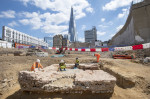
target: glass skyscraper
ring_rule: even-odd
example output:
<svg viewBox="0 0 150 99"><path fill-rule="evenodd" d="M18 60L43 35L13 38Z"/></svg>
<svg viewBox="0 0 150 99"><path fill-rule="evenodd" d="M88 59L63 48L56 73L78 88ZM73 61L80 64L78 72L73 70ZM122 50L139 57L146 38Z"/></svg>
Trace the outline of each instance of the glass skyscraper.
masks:
<svg viewBox="0 0 150 99"><path fill-rule="evenodd" d="M70 41L72 42L76 42L77 40L76 29L74 17L73 10L73 8L71 8L70 20L69 25L69 31L68 32L70 36Z"/></svg>

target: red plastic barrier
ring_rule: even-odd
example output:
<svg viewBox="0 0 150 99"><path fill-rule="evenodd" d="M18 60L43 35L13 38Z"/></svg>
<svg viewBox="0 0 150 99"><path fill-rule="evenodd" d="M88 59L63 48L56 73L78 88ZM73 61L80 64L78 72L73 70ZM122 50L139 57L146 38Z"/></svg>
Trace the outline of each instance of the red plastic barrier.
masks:
<svg viewBox="0 0 150 99"><path fill-rule="evenodd" d="M91 48L90 51L92 52L96 52L96 49L95 48Z"/></svg>
<svg viewBox="0 0 150 99"><path fill-rule="evenodd" d="M52 49L57 49L54 47L52 47Z"/></svg>
<svg viewBox="0 0 150 99"><path fill-rule="evenodd" d="M102 52L109 51L109 48L102 48L102 50L101 48Z"/></svg>
<svg viewBox="0 0 150 99"><path fill-rule="evenodd" d="M67 46L65 49L66 50L68 50Z"/></svg>
<svg viewBox="0 0 150 99"><path fill-rule="evenodd" d="M77 47L76 49L75 47L75 51L78 51Z"/></svg>
<svg viewBox="0 0 150 99"><path fill-rule="evenodd" d="M81 51L85 51L85 49L81 49Z"/></svg>
<svg viewBox="0 0 150 99"><path fill-rule="evenodd" d="M143 49L143 45L141 43L140 45L136 45L132 46L133 51L134 50Z"/></svg>
<svg viewBox="0 0 150 99"><path fill-rule="evenodd" d="M72 51L72 48L70 48L70 51Z"/></svg>

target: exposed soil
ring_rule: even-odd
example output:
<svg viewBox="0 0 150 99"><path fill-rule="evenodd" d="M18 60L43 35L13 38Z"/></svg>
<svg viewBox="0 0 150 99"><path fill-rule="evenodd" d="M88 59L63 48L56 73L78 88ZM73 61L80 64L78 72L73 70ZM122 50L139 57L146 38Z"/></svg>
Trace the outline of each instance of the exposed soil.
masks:
<svg viewBox="0 0 150 99"><path fill-rule="evenodd" d="M52 64L58 64L61 59L64 59L66 63L73 63L75 62L75 58L78 57L80 61L80 63L92 63L96 61L96 58L90 54L68 54L67 53L65 57L57 58L51 58L50 56L54 54L52 54L48 57L44 57L28 56L0 56L0 83L0 99L38 99L36 98L43 99L85 99L98 99L102 98L113 99L150 99L150 74L149 76L150 70L150 66L139 63L136 63L130 60L117 60L109 58L101 58L101 68L108 72L112 70L115 74L119 74L120 76L129 78L129 80L134 82L133 83L136 85L129 87L124 87L119 84L116 84L113 95L86 94L82 95L74 94L58 94L60 93L54 94L44 94L22 92L20 91L20 87L18 83L18 72L22 70L30 70L31 66L36 60L37 58L41 60L41 65L42 63L43 67L49 66Z"/></svg>

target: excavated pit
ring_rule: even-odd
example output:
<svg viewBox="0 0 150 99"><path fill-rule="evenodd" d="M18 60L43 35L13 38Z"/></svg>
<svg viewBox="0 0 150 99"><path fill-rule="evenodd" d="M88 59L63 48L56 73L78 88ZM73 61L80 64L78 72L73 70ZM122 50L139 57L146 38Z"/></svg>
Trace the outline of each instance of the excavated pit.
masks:
<svg viewBox="0 0 150 99"><path fill-rule="evenodd" d="M125 69L124 71L120 71L120 70L113 67L118 67L116 65L111 63L112 62L103 61L99 62L102 63L100 65L100 69L114 76L115 78L116 76L116 84L120 87L126 89L127 88L131 88L135 87L136 81L138 79L140 78L133 73L131 71L130 73L126 73Z"/></svg>
<svg viewBox="0 0 150 99"><path fill-rule="evenodd" d="M115 84L116 84L116 78L113 76L102 70L99 70L99 66L96 64L80 64L79 69L72 69L74 66L74 64L67 64L66 67L66 71L58 71L58 64L54 64L52 65L47 67L40 71L33 72L29 71L20 71L19 76L19 81L21 88L22 91L39 92L44 93L42 92L49 93L70 93L77 94L88 93L101 93L105 94L109 93L113 93Z"/></svg>

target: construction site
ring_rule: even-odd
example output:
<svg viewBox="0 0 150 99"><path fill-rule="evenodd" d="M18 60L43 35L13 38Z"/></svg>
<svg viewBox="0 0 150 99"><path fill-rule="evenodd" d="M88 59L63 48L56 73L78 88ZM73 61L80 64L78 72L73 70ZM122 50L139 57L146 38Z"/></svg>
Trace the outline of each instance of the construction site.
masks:
<svg viewBox="0 0 150 99"><path fill-rule="evenodd" d="M52 56L56 56L56 50L47 50L48 56L43 57L31 54L29 56L29 52L35 53L40 52L35 49L26 50L16 49L10 49L8 50L1 48L0 59L0 67L1 65L0 74L0 80L1 78L0 85L0 98L3 99L51 99L97 99L101 98L108 99L150 99L150 78L149 74L150 68L150 62L144 62L145 56L150 56L150 49L144 49L132 51L103 52L98 52L101 56L99 61L97 64L96 57L92 55L97 52L84 52L66 51L63 57L50 57ZM31 67L33 63L37 58L41 60L40 64L41 63L44 68L38 71L30 71ZM116 54L118 55L122 55L126 54L130 55L134 53L137 59L114 59L112 56ZM66 64L66 71L58 71L59 62L63 59ZM78 57L80 64L78 69L73 69L76 57Z"/></svg>
<svg viewBox="0 0 150 99"><path fill-rule="evenodd" d="M10 28L6 26L3 27L3 39L0 43L0 99L150 99L150 0L142 0L139 2L131 5L128 17L124 25L112 38L109 42L107 46L97 47L93 47L89 44L94 44L95 40L91 43L87 42L76 42L77 38L76 33L73 13L73 9L71 6L71 11L69 27L69 33L73 32L70 37L70 41L66 38L64 39L62 35L56 35L55 37L54 44L57 46L48 47L48 43L38 38L27 35L16 30ZM96 27L94 29L86 31L87 38L90 37L92 32L97 39L97 33ZM26 0L26 5L29 0ZM69 42L70 46L67 45Z"/></svg>

